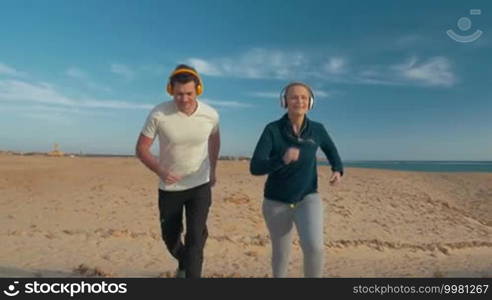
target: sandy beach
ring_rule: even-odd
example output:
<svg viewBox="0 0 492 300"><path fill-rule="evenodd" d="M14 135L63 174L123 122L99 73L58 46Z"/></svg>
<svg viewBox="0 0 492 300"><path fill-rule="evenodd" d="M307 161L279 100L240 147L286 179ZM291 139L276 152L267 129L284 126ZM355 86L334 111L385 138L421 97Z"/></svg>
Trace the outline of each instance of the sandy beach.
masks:
<svg viewBox="0 0 492 300"><path fill-rule="evenodd" d="M87 276L122 277L171 277L177 264L165 249L160 234L157 203L157 178L135 158L108 158L23 156L0 154L0 277L74 277ZM492 173L430 173L348 168L340 186L334 188L328 185L329 167L319 167L320 193L324 202L325 224L325 277L492 277ZM250 176L247 161L218 161L218 182L213 191L213 203L208 220L209 236L205 250L204 277L270 277L270 242L261 211L264 177ZM293 277L302 277L302 255L297 238L294 242L289 273Z"/></svg>

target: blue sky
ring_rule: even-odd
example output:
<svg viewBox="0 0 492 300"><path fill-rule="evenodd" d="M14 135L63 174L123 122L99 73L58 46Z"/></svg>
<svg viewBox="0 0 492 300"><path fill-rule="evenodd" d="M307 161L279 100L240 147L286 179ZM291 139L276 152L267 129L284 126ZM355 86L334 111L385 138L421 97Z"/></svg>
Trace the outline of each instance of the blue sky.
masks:
<svg viewBox="0 0 492 300"><path fill-rule="evenodd" d="M291 80L301 80L314 87L316 98L315 107L308 117L323 123L333 138L344 160L492 160L492 4L487 1L148 1L22 1L5 0L0 3L0 149L22 151L49 151L56 141L64 152L132 154L136 140L150 108L171 98L163 91L170 71L179 63L187 63L196 67L202 75L205 89L201 99L216 108L221 115L222 155L250 155L264 126L284 114L278 103L278 93ZM448 28L465 36L481 29L483 35L472 43L458 43L446 35ZM470 29L461 32L456 23L463 16L472 21ZM470 15L470 9L481 9L481 15Z"/></svg>

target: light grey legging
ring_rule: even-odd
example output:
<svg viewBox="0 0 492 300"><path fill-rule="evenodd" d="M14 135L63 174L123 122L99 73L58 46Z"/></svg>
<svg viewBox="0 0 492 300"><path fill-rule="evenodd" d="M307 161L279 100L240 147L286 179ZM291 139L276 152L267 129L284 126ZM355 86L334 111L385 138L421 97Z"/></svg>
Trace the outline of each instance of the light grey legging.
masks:
<svg viewBox="0 0 492 300"><path fill-rule="evenodd" d="M272 243L272 268L274 277L287 277L289 258L291 249L293 225L295 223L299 236L304 258L304 277L321 277L323 272L324 263L323 220L323 205L318 193L306 195L303 200L293 207L291 205L265 198L263 204L263 213L270 235Z"/></svg>

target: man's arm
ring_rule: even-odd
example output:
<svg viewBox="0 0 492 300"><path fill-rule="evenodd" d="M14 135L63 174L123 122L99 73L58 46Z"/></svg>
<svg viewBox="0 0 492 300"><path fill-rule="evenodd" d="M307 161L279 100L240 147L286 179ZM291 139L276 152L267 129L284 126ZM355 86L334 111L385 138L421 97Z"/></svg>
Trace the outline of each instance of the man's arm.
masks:
<svg viewBox="0 0 492 300"><path fill-rule="evenodd" d="M164 181L169 184L175 183L181 179L179 176L176 176L161 168L160 168L158 159L151 153L150 148L153 143L153 139L150 138L140 133L136 146L136 155L142 163L156 174Z"/></svg>
<svg viewBox="0 0 492 300"><path fill-rule="evenodd" d="M151 147L153 143L153 139L150 138L142 134L140 134L136 146L136 155L143 164L159 176L158 171L159 166L158 159L151 153L150 148Z"/></svg>
<svg viewBox="0 0 492 300"><path fill-rule="evenodd" d="M210 183L212 187L215 184L216 178L216 167L219 154L220 150L220 135L219 128L216 128L218 129L209 136L208 147L210 166Z"/></svg>

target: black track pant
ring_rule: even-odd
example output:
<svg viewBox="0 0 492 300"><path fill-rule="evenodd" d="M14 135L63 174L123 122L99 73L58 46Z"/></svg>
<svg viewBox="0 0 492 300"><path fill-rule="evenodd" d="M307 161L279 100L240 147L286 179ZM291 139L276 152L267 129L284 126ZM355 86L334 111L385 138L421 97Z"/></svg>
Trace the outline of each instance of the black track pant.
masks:
<svg viewBox="0 0 492 300"><path fill-rule="evenodd" d="M187 278L201 278L203 259L203 250L208 234L206 224L209 208L211 204L211 191L210 184L206 183L197 187L182 191L164 191L159 189L159 202L160 218L162 237L170 253L178 260L180 269L185 270ZM181 237L183 230L183 210L185 211L186 217L186 232L183 245Z"/></svg>

